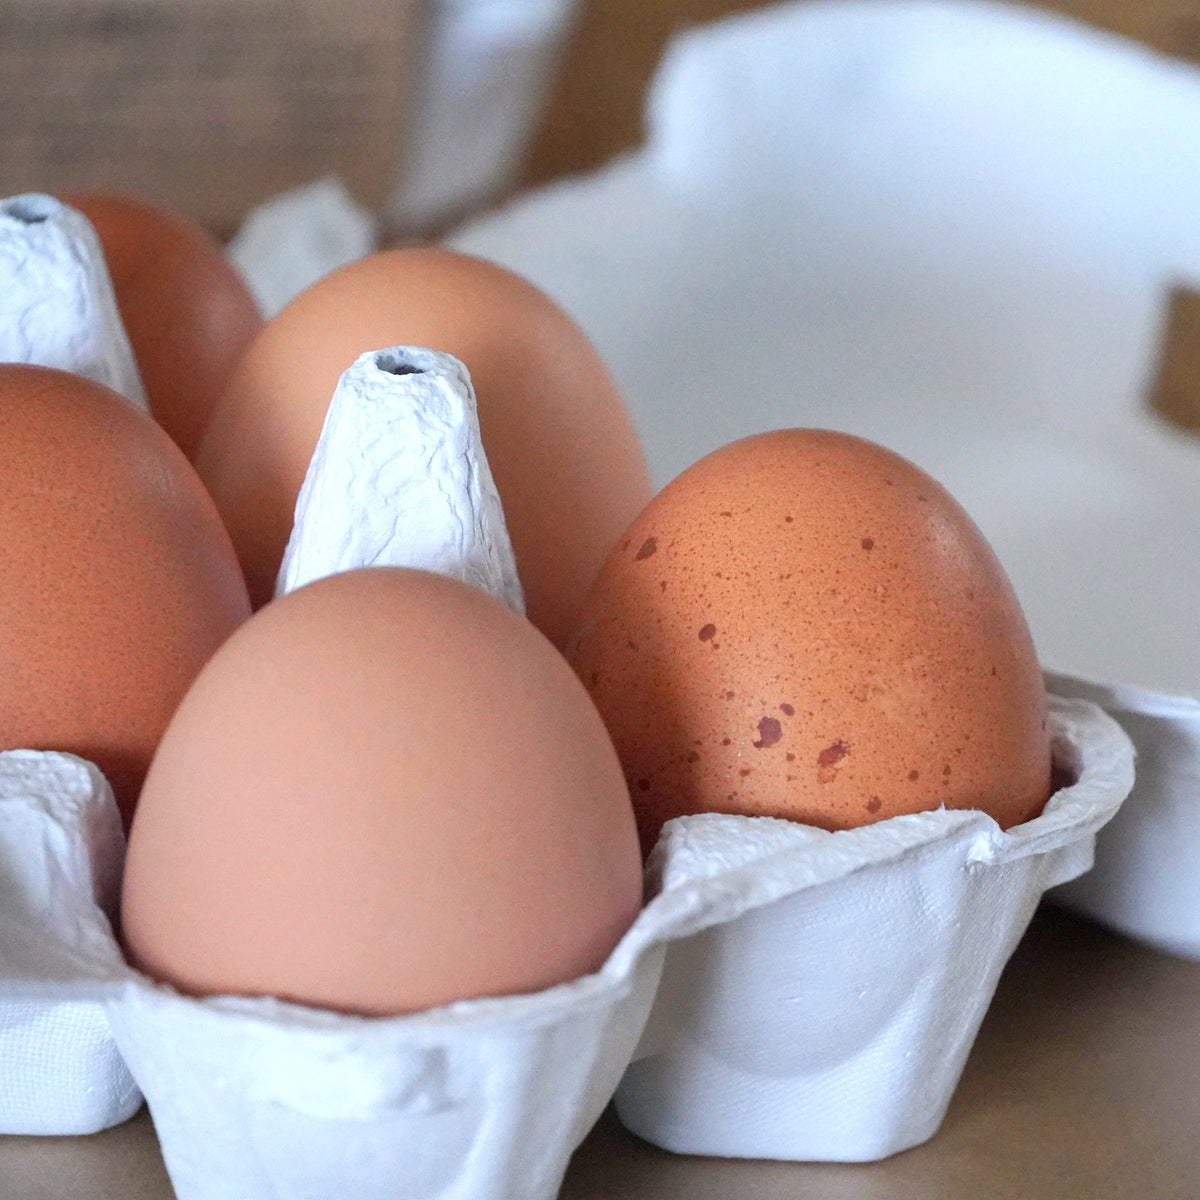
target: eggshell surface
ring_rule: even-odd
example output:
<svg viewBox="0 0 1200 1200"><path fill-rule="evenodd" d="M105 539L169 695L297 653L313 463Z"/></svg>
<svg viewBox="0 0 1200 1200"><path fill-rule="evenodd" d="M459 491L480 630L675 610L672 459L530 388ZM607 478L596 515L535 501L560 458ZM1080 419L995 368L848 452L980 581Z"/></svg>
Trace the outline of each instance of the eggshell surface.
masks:
<svg viewBox="0 0 1200 1200"><path fill-rule="evenodd" d="M535 991L598 970L641 908L642 884L634 817L616 754L590 698L559 653L527 621L481 590L438 574L380 566L330 575L280 597L254 615L215 655L180 706L154 761L130 837L123 901L124 941L136 966L190 994L265 994L341 1011L380 1014L414 1011L469 997Z"/></svg>
<svg viewBox="0 0 1200 1200"><path fill-rule="evenodd" d="M501 497L531 620L561 648L576 620L580 604L607 552L651 495L648 472L638 438L616 387L594 348L571 319L534 286L494 264L431 246L382 251L331 274L310 288L271 321L247 351L218 407L196 463L232 534L257 607L272 594L300 488L338 379L361 353L397 345L422 346L451 354L466 365L476 392L483 444Z"/></svg>
<svg viewBox="0 0 1200 1200"><path fill-rule="evenodd" d="M0 748L68 751L94 762L108 778L127 824L151 755L178 701L207 658L249 613L248 596L227 533L194 470L160 427L108 388L55 368L0 364L0 625Z"/></svg>
<svg viewBox="0 0 1200 1200"><path fill-rule="evenodd" d="M214 237L183 215L130 197L101 192L66 195L63 201L87 217L99 236L122 320L134 352L152 412L189 459L193 459L217 401L228 382L236 362L264 322L251 292Z"/></svg>
<svg viewBox="0 0 1200 1200"><path fill-rule="evenodd" d="M783 817L828 829L841 829L935 807L984 809L1006 829L1039 813L1050 792L1051 760L1043 680L1028 627L1002 567L969 516L938 483L899 455L857 437L821 430L782 430L733 442L685 470L646 507L604 565L568 654L603 714L624 766L646 850L669 817L704 811Z"/></svg>

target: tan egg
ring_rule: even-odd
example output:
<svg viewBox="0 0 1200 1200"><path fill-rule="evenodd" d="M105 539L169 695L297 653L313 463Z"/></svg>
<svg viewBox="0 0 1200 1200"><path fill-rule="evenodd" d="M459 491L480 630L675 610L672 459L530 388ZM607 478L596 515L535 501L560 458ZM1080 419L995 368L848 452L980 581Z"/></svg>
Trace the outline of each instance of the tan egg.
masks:
<svg viewBox="0 0 1200 1200"><path fill-rule="evenodd" d="M361 353L402 344L448 352L466 364L476 391L483 444L502 500L531 620L561 647L606 553L652 493L642 450L619 393L594 348L573 321L536 287L496 265L438 248L409 248L378 253L329 275L298 298L271 321L247 352L219 407L196 463L232 534L256 607L269 599L291 527L295 503L338 378Z"/></svg>
<svg viewBox="0 0 1200 1200"><path fill-rule="evenodd" d="M189 458L194 458L213 409L228 382L236 362L264 323L250 290L213 236L181 214L129 197L101 192L66 195L63 202L83 213L99 235L123 323L131 343L152 413Z"/></svg>
<svg viewBox="0 0 1200 1200"><path fill-rule="evenodd" d="M127 824L152 754L179 700L206 660L250 611L245 586L226 531L194 470L158 424L107 388L54 368L0 364L0 626L0 749L28 748L70 751L96 763L110 781Z"/></svg>
<svg viewBox="0 0 1200 1200"><path fill-rule="evenodd" d="M696 463L665 488L637 518L602 570L568 654L606 720L623 763L647 850L669 817L704 811L783 817L833 830L939 806L983 809L1006 828L1039 814L1050 792L1051 761L1043 680L1026 622L1001 565L968 515L940 485L905 459L871 442L836 432L796 429L769 433L734 442Z"/></svg>
<svg viewBox="0 0 1200 1200"><path fill-rule="evenodd" d="M633 814L616 755L595 707L565 661L532 625L481 590L440 575L403 568L368 568L322 578L265 606L235 634L206 667L180 707L154 760L130 838L123 899L124 939L134 964L190 994L265 994L336 1010L383 1014L420 1010L462 998L535 991L598 970L641 908L641 865Z"/></svg>

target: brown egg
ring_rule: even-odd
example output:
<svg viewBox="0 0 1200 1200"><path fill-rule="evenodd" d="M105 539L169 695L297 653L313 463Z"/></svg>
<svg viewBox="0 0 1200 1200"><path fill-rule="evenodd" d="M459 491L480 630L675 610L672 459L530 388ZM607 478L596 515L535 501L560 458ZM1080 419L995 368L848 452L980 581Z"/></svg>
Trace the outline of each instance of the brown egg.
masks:
<svg viewBox="0 0 1200 1200"><path fill-rule="evenodd" d="M83 192L62 197L64 202L86 215L100 238L121 316L132 346L152 413L189 458L194 457L213 410L232 373L233 366L264 323L255 299L214 236L182 215L126 196Z"/></svg>
<svg viewBox="0 0 1200 1200"><path fill-rule="evenodd" d="M26 748L70 751L94 762L109 779L127 824L152 754L177 703L205 661L249 613L248 597L227 533L194 470L160 427L109 389L58 369L0 364L0 637L0 749Z"/></svg>
<svg viewBox="0 0 1200 1200"><path fill-rule="evenodd" d="M587 604L569 656L603 714L622 760L647 850L670 817L704 811L785 817L833 831L938 806L984 809L1006 828L1039 813L1050 791L1051 762L1042 676L1025 620L1001 565L967 514L939 484L900 456L867 441L839 433L798 428L738 440L699 461L665 488L638 517L605 565Z"/></svg>
<svg viewBox="0 0 1200 1200"><path fill-rule="evenodd" d="M267 325L240 363L196 462L230 530L257 607L270 597L292 524L295 502L339 376L363 352L399 345L422 346L449 353L466 363L477 394L483 444L503 503L530 619L560 647L575 622L579 606L607 551L651 495L645 459L620 395L593 347L567 315L532 285L496 265L435 247L384 251L333 273L305 292Z"/></svg>
<svg viewBox="0 0 1200 1200"><path fill-rule="evenodd" d="M641 866L633 815L618 761L598 713L566 662L531 624L482 591L440 575L402 568L368 568L322 578L265 606L220 649L183 701L156 755L130 837L123 901L124 939L132 960L145 971L190 993L269 994L329 1009L381 1014L420 1010L462 998L535 991L598 970L641 908Z"/></svg>

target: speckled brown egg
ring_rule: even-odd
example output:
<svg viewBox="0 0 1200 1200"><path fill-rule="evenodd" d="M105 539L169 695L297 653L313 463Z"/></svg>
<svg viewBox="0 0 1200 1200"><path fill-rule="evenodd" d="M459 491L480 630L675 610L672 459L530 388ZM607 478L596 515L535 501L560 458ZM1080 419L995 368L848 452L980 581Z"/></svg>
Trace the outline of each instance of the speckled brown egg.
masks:
<svg viewBox="0 0 1200 1200"><path fill-rule="evenodd" d="M936 807L983 809L1006 828L1039 814L1050 792L1051 762L1043 680L1028 626L1000 563L966 512L935 480L898 455L863 439L828 431L792 429L735 441L696 463L665 488L636 519L603 568L568 654L608 724L630 785L645 849L670 817L704 811L783 817L833 830Z"/></svg>
<svg viewBox="0 0 1200 1200"><path fill-rule="evenodd" d="M239 358L264 322L253 295L215 237L180 213L132 197L108 193L79 193L66 195L63 201L83 213L94 227L101 242L120 314L132 347L152 413L189 458L194 457L214 409Z"/></svg>
<svg viewBox="0 0 1200 1200"><path fill-rule="evenodd" d="M232 546L213 504L186 458L157 423L107 388L58 369L0 364L0 694L0 749L28 748L70 751L94 762L108 778L127 824L153 752L179 700L208 657L249 614L249 601Z"/></svg>
<svg viewBox="0 0 1200 1200"><path fill-rule="evenodd" d="M530 620L561 648L574 625L583 599L611 546L652 494L639 440L615 383L585 334L561 308L531 283L493 263L433 246L382 251L334 272L312 286L271 320L244 355L216 411L196 462L232 534L256 608L270 598L292 525L296 500L339 377L363 352L399 345L423 346L448 353L465 363L476 391L482 441L502 502Z"/></svg>
<svg viewBox="0 0 1200 1200"><path fill-rule="evenodd" d="M156 754L130 836L122 908L127 951L143 970L190 993L268 994L331 1009L382 1014L420 1010L460 999L540 990L598 970L641 909L642 878L634 818L619 763L598 713L565 660L530 623L478 588L429 572L384 567L344 572L299 588L262 608L214 655L180 706Z"/></svg>

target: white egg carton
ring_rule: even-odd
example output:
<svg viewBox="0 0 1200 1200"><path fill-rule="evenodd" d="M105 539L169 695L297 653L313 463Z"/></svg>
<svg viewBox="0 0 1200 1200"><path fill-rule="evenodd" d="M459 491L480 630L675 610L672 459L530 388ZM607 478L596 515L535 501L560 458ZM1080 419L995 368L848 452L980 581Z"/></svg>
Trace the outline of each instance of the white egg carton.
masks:
<svg viewBox="0 0 1200 1200"><path fill-rule="evenodd" d="M1200 585L1200 439L1171 429L1149 405L1173 287L1200 288L1200 72L1195 65L1036 7L958 0L791 0L680 33L666 50L648 99L644 145L592 174L555 182L468 223L448 239L455 248L489 258L530 279L582 321L621 384L656 476L662 482L719 445L772 428L800 425L844 430L885 443L931 472L973 514L1015 583L1056 692L1095 701L1125 727L1138 751L1137 786L1097 843L1095 869L1051 898L1153 948L1200 960L1200 646L1194 608Z"/></svg>
<svg viewBox="0 0 1200 1200"><path fill-rule="evenodd" d="M1161 951L1200 960L1200 804L1200 699L1165 694L1126 685L1110 685L1054 673L1047 680L1057 693L1093 702L1115 718L1131 738L1137 757L1137 776L1131 794L1097 843L1094 869L1086 875L1053 891L1052 900Z"/></svg>
<svg viewBox="0 0 1200 1200"><path fill-rule="evenodd" d="M1040 817L1006 832L978 812L939 810L835 834L771 818L688 816L668 823L647 867L648 901L600 972L533 995L469 1000L411 1016L363 1019L262 998L187 998L125 966L101 903L112 898L123 842L112 794L94 767L68 755L27 751L0 753L0 1045L7 1065L0 1093L0 1132L87 1133L126 1119L146 1095L179 1200L278 1200L350 1194L361 1200L402 1195L417 1200L553 1200L572 1152L615 1092L619 1115L635 1132L671 1150L701 1154L852 1161L877 1159L930 1138L941 1121L1001 971L1044 891L1088 869L1096 831L1114 814L1132 781L1131 751L1120 727L1085 700L1051 702L1056 760L1076 781L1055 794Z"/></svg>
<svg viewBox="0 0 1200 1200"><path fill-rule="evenodd" d="M148 411L143 385L119 312L98 236L85 216L48 195L28 193L0 199L0 362L28 363L71 371L113 389L143 411Z"/></svg>
<svg viewBox="0 0 1200 1200"><path fill-rule="evenodd" d="M395 1019L353 1017L263 998L187 998L128 967L112 931L124 841L111 791L98 770L72 755L21 750L0 754L0 1105L0 1133L88 1133L125 1120L146 1097L179 1200L309 1200L336 1195L421 1200L552 1200L572 1152L614 1093L621 1118L643 1136L675 1150L711 1154L846 1160L876 1159L926 1139L937 1129L1002 968L1044 891L1088 869L1096 830L1113 816L1133 780L1129 739L1093 703L1053 699L1051 708L1057 764L1071 779L1036 820L1004 833L982 813L936 811L833 834L777 820L700 816L669 822L650 860L645 909L598 973L533 995L478 999ZM342 378L305 483L278 585L284 591L332 571L371 564L420 566L454 575L522 606L510 544L480 441L469 375L453 358L401 346L365 355ZM73 230L73 217L42 198L16 206L27 237L38 213ZM103 297L107 282L86 232L79 235L88 290ZM26 347L23 362L61 351ZM54 365L83 367L69 349Z"/></svg>
<svg viewBox="0 0 1200 1200"><path fill-rule="evenodd" d="M14 751L0 758L0 1012L18 1049L0 1087L0 1131L84 1133L122 1120L146 1096L178 1200L296 1200L347 1194L358 1200L553 1200L572 1152L614 1093L621 1118L642 1136L674 1150L706 1154L847 1160L876 1159L931 1137L941 1120L999 975L1044 891L1088 869L1096 830L1112 817L1132 783L1132 749L1118 726L1087 700L1051 700L1055 759L1071 779L1038 818L1006 833L981 813L939 810L835 834L776 819L697 816L669 822L647 868L647 904L599 972L533 995L468 1000L417 1015L364 1019L262 998L187 998L125 966L108 922L123 839L109 788L93 768L67 755ZM279 588L367 562L430 567L473 580L520 606L509 543L480 444L469 377L458 362L427 350L400 347L364 356L342 379L305 485ZM419 471L446 462L435 488L395 486L393 445L417 443ZM346 504L358 485L391 478L364 511ZM77 1055L82 1023L93 1053Z"/></svg>

